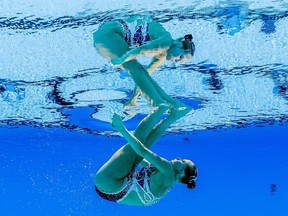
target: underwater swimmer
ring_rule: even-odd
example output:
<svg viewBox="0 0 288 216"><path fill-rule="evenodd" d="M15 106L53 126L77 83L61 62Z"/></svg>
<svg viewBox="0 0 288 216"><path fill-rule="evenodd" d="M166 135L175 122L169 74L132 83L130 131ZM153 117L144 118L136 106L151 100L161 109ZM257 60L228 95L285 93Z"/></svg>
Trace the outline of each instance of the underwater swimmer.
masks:
<svg viewBox="0 0 288 216"><path fill-rule="evenodd" d="M165 106L160 106L152 113L140 122L134 133L129 132L118 115L113 115L112 127L121 133L128 143L115 152L109 160L100 168L95 177L95 189L98 195L104 199L122 204L141 206L145 206L155 204L169 192L175 183L179 183L186 184L188 189L193 189L196 185L196 181L198 174L197 168L191 160L177 158L173 160L169 161L150 150L151 147L161 135L171 124L185 115L192 109L189 108L180 110L176 109L168 110L169 115L157 124L163 114L168 108ZM139 164L143 166L140 171L134 171Z"/></svg>

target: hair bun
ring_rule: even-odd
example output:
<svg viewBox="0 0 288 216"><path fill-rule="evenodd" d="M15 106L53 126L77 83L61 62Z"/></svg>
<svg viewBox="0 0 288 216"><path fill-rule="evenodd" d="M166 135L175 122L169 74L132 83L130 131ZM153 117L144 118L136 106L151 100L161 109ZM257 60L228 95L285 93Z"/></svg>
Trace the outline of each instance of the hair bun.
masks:
<svg viewBox="0 0 288 216"><path fill-rule="evenodd" d="M187 186L188 189L194 189L196 186L196 182L194 181L192 181L188 183Z"/></svg>

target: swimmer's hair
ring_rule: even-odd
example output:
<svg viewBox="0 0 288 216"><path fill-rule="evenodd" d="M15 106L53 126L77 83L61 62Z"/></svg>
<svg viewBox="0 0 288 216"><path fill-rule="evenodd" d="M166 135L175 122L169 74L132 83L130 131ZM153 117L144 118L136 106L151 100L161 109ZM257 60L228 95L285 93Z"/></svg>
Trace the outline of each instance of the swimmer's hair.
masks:
<svg viewBox="0 0 288 216"><path fill-rule="evenodd" d="M185 175L182 180L182 183L187 185L187 188L190 189L194 189L196 186L196 180L198 175L198 171L195 165L191 165L193 166L188 166L185 170Z"/></svg>
<svg viewBox="0 0 288 216"><path fill-rule="evenodd" d="M187 34L187 36L186 34L182 40L182 43L184 50L190 50L191 55L194 56L195 50L195 44L193 42L193 38L192 34Z"/></svg>
<svg viewBox="0 0 288 216"><path fill-rule="evenodd" d="M193 39L193 38L192 34L188 34L183 37L185 38L183 39L192 41Z"/></svg>

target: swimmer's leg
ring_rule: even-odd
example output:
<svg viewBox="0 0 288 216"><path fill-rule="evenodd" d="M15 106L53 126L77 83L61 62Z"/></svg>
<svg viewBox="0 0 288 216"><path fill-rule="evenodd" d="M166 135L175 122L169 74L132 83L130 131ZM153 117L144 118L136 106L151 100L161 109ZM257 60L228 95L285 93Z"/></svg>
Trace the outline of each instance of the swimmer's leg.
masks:
<svg viewBox="0 0 288 216"><path fill-rule="evenodd" d="M105 22L93 35L94 45L100 54L101 55L105 58L106 58L110 61L113 59L121 57L124 54L129 50L129 45L126 41L121 34L121 25L116 21L108 21L110 22Z"/></svg>
<svg viewBox="0 0 288 216"><path fill-rule="evenodd" d="M146 146L146 140L149 135L154 129L157 124L162 116L168 109L166 106L161 106L156 109L156 110L141 121L137 127L134 133L134 136L138 138L148 149L149 147L150 146Z"/></svg>
<svg viewBox="0 0 288 216"><path fill-rule="evenodd" d="M165 131L169 126L187 114L193 109L189 108L184 108L182 109L176 109L171 111L169 116L164 119L155 126L148 136L145 143L145 146L149 146L153 145L156 141Z"/></svg>
<svg viewBox="0 0 288 216"><path fill-rule="evenodd" d="M133 106L137 106L137 100L140 94L140 91L136 85L133 91L133 93L131 97L124 105L125 108L128 108Z"/></svg>
<svg viewBox="0 0 288 216"><path fill-rule="evenodd" d="M149 97L152 104L154 106L158 106L161 104L166 104L175 108L186 107L186 105L171 97L165 92L149 74L147 70L142 67L136 60L132 60L127 62L126 62L122 65L123 67L131 76L141 92L143 96L149 100ZM134 65L138 63L139 67L136 65Z"/></svg>
<svg viewBox="0 0 288 216"><path fill-rule="evenodd" d="M191 111L192 110L189 108L178 110L176 109L171 111L169 116L163 120L155 127L151 130L151 125L149 125L149 120L143 123L141 122L139 129L137 126L138 131L136 129L134 136L129 132L128 132L119 116L115 116L114 115L112 124L114 127L116 129L122 134L129 143L138 142L139 142L144 145L146 146L144 147L150 148L168 127L177 120L179 119ZM134 163L133 164L133 169L137 167L137 166L143 159L142 157L138 155L135 159ZM145 142L141 142L138 138L138 133L140 134L142 131L144 134L143 138L147 140ZM146 128L145 127L148 122L148 129L143 131L142 130ZM145 137L149 131L150 130L152 131L149 133L148 137ZM154 124L155 119L151 119L151 123L152 121ZM160 110L158 110L158 111L160 115Z"/></svg>
<svg viewBox="0 0 288 216"><path fill-rule="evenodd" d="M151 78L151 82L154 87L157 91L161 98L171 104L172 104L175 109L182 108L188 108L187 106L176 99L173 98L166 93L158 84L155 80Z"/></svg>
<svg viewBox="0 0 288 216"><path fill-rule="evenodd" d="M95 177L95 183L98 187L107 192L112 192L118 189L122 186L123 180L130 172L134 170L135 166L134 165L135 158L138 156L129 144L127 144L122 147L115 153L113 155L100 169L97 173ZM162 115L167 109L167 107L160 107L149 115L143 120L141 122L137 128L135 133L139 135L139 140L143 143L154 127L159 120Z"/></svg>
<svg viewBox="0 0 288 216"><path fill-rule="evenodd" d="M158 85L153 84L156 83L150 76L147 71L140 63L135 60L131 60L122 64L123 69L128 72L131 76L135 83L138 87L142 94L152 105L153 106L157 107L166 104L166 106L171 106L171 104L162 98L159 94L160 89L162 89Z"/></svg>
<svg viewBox="0 0 288 216"><path fill-rule="evenodd" d="M110 61L113 59L118 58L124 55L129 49L129 45L126 41L121 34L121 27L119 23L114 21L112 21L104 24L93 34L94 44L99 53ZM138 87L140 88L143 95L152 105L157 107L166 102L159 96L158 92L155 88L155 86L151 84L151 80L148 78L150 77L147 71L140 63L135 60L130 60L132 61L125 62L122 66L125 71L129 73Z"/></svg>
<svg viewBox="0 0 288 216"><path fill-rule="evenodd" d="M193 109L190 108L185 108L180 110L176 109L171 111L169 116L167 117L157 124L149 134L146 139L144 145L148 148L150 149L152 146L165 131L169 126L187 114ZM138 155L134 162L134 163L135 169L139 163L144 159Z"/></svg>

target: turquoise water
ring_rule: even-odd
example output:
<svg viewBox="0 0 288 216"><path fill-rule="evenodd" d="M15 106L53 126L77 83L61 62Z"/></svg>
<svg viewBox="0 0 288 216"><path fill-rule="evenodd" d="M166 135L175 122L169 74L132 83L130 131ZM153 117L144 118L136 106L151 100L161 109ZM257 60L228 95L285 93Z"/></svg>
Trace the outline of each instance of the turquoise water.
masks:
<svg viewBox="0 0 288 216"><path fill-rule="evenodd" d="M4 0L0 4L0 107L0 215L125 215L170 214L221 215L287 215L288 189L287 152L288 128L287 124L288 104L288 1L283 1L216 1L158 1L153 4L149 1L134 3L130 1L91 1L85 0L74 2L40 2L32 0L20 4L15 1ZM192 107L195 110L173 124L152 148L156 153L169 159L177 157L190 158L199 166L199 178L196 191L189 191L179 184L159 203L150 207L129 207L104 201L94 193L93 178L96 171L125 141L110 127L112 113L117 113L124 118L125 124L132 131L145 115L151 112L149 104L140 97L138 108L124 109L123 105L131 96L134 85L130 77L124 72L113 67L93 49L92 34L102 22L136 14L150 15L164 26L175 39L192 31L196 48L195 58L184 64L167 63L156 71L153 77L167 93ZM142 58L138 60L145 65L149 59Z"/></svg>

